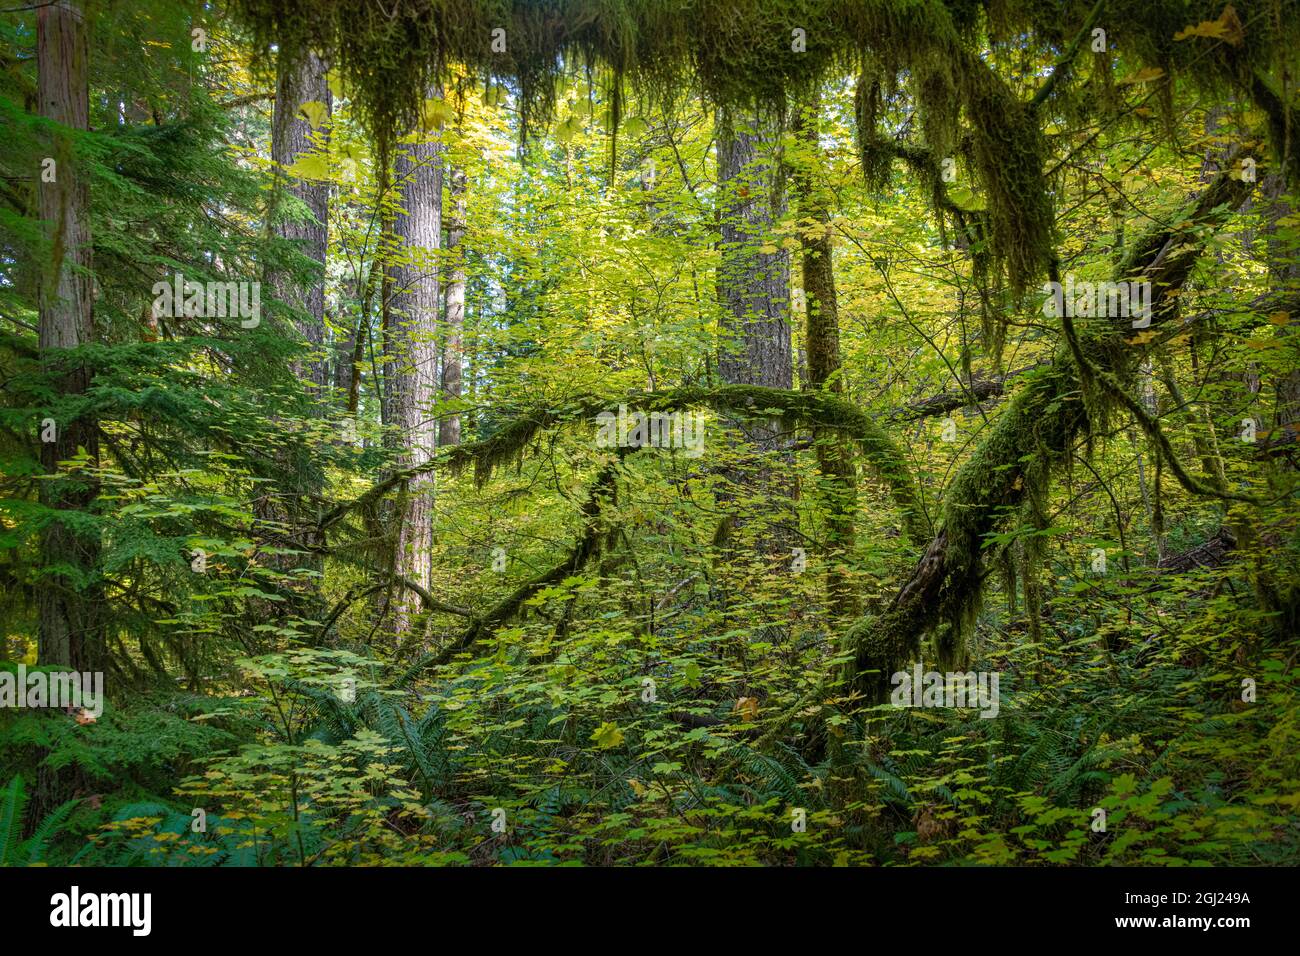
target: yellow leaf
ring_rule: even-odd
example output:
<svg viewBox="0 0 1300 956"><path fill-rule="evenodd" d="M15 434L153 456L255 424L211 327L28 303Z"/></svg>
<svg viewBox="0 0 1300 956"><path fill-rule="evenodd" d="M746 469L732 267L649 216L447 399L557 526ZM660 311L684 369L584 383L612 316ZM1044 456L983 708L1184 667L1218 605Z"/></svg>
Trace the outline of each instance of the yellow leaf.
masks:
<svg viewBox="0 0 1300 956"><path fill-rule="evenodd" d="M741 714L747 720L753 721L757 719L759 708L759 703L757 698L749 697L739 697L733 707L733 712Z"/></svg>
<svg viewBox="0 0 1300 956"><path fill-rule="evenodd" d="M624 735L614 722L604 722L590 737L602 749L610 749L619 745L624 741Z"/></svg>
<svg viewBox="0 0 1300 956"><path fill-rule="evenodd" d="M290 175L302 179L325 180L329 178L329 167L327 154L322 153L310 153L301 156L285 170Z"/></svg>
<svg viewBox="0 0 1300 956"><path fill-rule="evenodd" d="M575 117L569 117L557 126L554 133L556 140L562 143L569 143L582 129L582 124L580 120Z"/></svg>
<svg viewBox="0 0 1300 956"><path fill-rule="evenodd" d="M427 129L434 129L439 128L455 118L455 109L441 99L429 98L424 101L421 117L423 127Z"/></svg>
<svg viewBox="0 0 1300 956"><path fill-rule="evenodd" d="M339 74L332 72L328 74L327 81L328 86L332 94L335 99L344 99L348 97L349 93L345 82Z"/></svg>
<svg viewBox="0 0 1300 956"><path fill-rule="evenodd" d="M306 116L310 125L313 129L317 128L324 122L328 115L328 109L324 103L313 100L303 102L298 109Z"/></svg>

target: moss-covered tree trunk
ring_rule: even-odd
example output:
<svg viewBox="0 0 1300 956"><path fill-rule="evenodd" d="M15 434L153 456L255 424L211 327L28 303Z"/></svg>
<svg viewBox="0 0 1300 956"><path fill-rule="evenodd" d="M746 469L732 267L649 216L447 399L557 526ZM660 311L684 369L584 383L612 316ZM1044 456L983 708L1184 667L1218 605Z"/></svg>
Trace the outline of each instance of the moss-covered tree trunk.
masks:
<svg viewBox="0 0 1300 956"><path fill-rule="evenodd" d="M1261 193L1266 204L1264 232L1267 240L1269 276L1275 293L1283 293L1288 299L1300 292L1300 243L1295 239L1294 226L1289 229L1279 224L1294 214L1295 206L1281 174L1272 174L1261 185ZM1271 441L1300 441L1300 367L1278 377L1274 385L1275 397ZM1279 326L1276 333L1279 338L1293 338L1297 335L1296 322L1292 320Z"/></svg>
<svg viewBox="0 0 1300 956"><path fill-rule="evenodd" d="M1287 189L1285 178L1278 172L1266 178L1261 190L1265 203L1265 233L1267 240L1269 274L1274 294L1293 302L1300 291L1300 243L1295 236L1294 227L1287 227L1282 223L1295 215L1294 192ZM1300 367L1274 377L1274 407L1267 440L1270 447L1289 449L1300 443ZM1300 628L1300 583L1284 580L1270 586L1278 616L1277 634L1295 634ZM1295 455L1280 455L1270 468L1271 482L1280 493L1294 492L1296 485ZM1285 342L1283 354L1293 354L1298 335L1297 321L1293 315L1290 320L1277 326L1276 336ZM1287 138L1287 145L1293 150L1297 149Z"/></svg>
<svg viewBox="0 0 1300 956"><path fill-rule="evenodd" d="M37 7L38 110L41 116L54 124L51 143L52 177L38 176L38 210L51 242L50 257L42 273L38 301L38 333L40 354L62 395L82 395L90 384L89 371L80 360L67 358L65 351L94 343L90 218L88 173L75 154L68 130L87 130L89 109L87 36L81 5L73 0L56 0ZM59 465L85 452L90 469L98 465L98 421L86 413L72 420L55 422L54 440L41 443L41 459L44 473L61 477L41 483L41 502L56 513L42 534L43 565L50 570L39 586L39 663L97 670L103 655L102 589L99 577L100 538L82 517L72 514L90 509L97 495L98 483L85 470Z"/></svg>
<svg viewBox="0 0 1300 956"><path fill-rule="evenodd" d="M838 310L834 274L829 190L821 170L818 131L819 96L813 95L796 119L796 130L803 153L793 166L799 190L799 227L803 287L806 312L805 339L809 387L839 395L844 393L839 342ZM812 431L820 476L819 489L826 511L827 585L831 608L837 616L845 617L858 613L856 594L845 568L855 543L856 471L850 442L833 430L818 427Z"/></svg>

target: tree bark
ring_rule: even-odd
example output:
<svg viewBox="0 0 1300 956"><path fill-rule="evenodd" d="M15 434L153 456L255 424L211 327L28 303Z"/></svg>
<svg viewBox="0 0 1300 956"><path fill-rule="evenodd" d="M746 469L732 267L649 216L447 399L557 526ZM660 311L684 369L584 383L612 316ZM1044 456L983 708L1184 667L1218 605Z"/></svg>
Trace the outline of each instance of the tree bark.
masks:
<svg viewBox="0 0 1300 956"><path fill-rule="evenodd" d="M773 223L784 211L784 178L777 154L778 144L771 119L754 115L741 117L722 109L717 122L717 155L719 184L721 256L717 277L717 293L721 307L719 334L718 372L723 384L746 384L788 389L792 385L793 367L789 317L789 257L786 250L762 251L774 245ZM761 462L756 467L724 469L731 483L765 490L762 495L778 507L788 504L792 494L788 481L773 474L769 464ZM775 419L732 420L728 424L742 432L761 454L779 449L782 425ZM745 522L745 516L729 510L714 539L723 546ZM772 556L786 550L786 534L768 534L758 547ZM720 502L732 497L722 490Z"/></svg>
<svg viewBox="0 0 1300 956"><path fill-rule="evenodd" d="M452 208L448 231L448 250L451 260L446 292L446 307L442 371L442 394L446 399L456 400L461 397L462 385L463 333L465 311L467 275L464 244L467 210L466 197L467 185L465 169L450 167L450 197ZM444 418L440 426L439 441L442 446L459 444L461 439L460 415L453 413Z"/></svg>
<svg viewBox="0 0 1300 956"><path fill-rule="evenodd" d="M300 156L312 150L312 124L301 106L310 102L322 103L328 116L332 103L323 61L313 52L303 52L289 59L282 52L272 122L272 157L275 176L271 225L274 236L294 242L304 256L319 264L319 277L304 287L294 282L283 272L268 276L271 294L295 310L293 325L313 351L306 361L295 364L295 373L308 379L323 410L328 393L328 365L325 353L324 292L325 265L328 243L328 212L329 184L299 179L285 172ZM302 201L313 215L310 221L289 215L282 200L286 196Z"/></svg>
<svg viewBox="0 0 1300 956"><path fill-rule="evenodd" d="M306 380L312 400L309 412L323 415L329 395L328 365L324 351L324 288L329 185L301 180L286 171L298 158L311 149L312 124L301 106L310 102L322 103L328 113L331 104L325 66L316 54L308 50L290 51L282 48L277 64L277 91L272 115L271 146L273 177L267 224L272 236L290 242L319 268L305 286L286 272L268 269L263 282L273 297L292 310L292 326L311 347L310 355L293 365L294 375ZM310 531L315 516L303 513L302 494L319 494L322 476L304 449L279 448L273 464L278 482L254 502L254 510L276 546L311 549L324 543ZM294 613L309 618L321 610L316 579L308 578L300 591L287 586ZM301 568L320 572L322 563L317 554L270 554L268 564L285 575ZM285 616L286 606L260 600L253 605L257 617L267 620ZM304 203L312 215L311 222L300 218L285 200L291 198ZM273 529L289 527L288 537ZM300 541L298 535L306 533L308 540Z"/></svg>
<svg viewBox="0 0 1300 956"><path fill-rule="evenodd" d="M386 422L392 426L386 441L396 452L394 467L399 470L428 462L436 448L437 428L430 410L439 386L437 332L439 296L439 254L442 224L443 149L438 129L421 131L416 142L400 146L393 167L402 202L392 227L397 241L396 262L390 269L389 317L384 346ZM432 482L424 475L408 483L394 518L396 525L394 573L427 587L430 582L432 537ZM404 633L420 608L408 588L392 595L391 605L393 633Z"/></svg>
<svg viewBox="0 0 1300 956"><path fill-rule="evenodd" d="M772 154L777 146L775 133L757 117L744 124L728 110L719 114L717 151L721 196L721 261L717 287L723 309L718 368L722 381L728 384L751 384L790 389L793 375L789 313L789 256L785 250L760 251L772 242L773 221L784 212L784 185L779 163Z"/></svg>
<svg viewBox="0 0 1300 956"><path fill-rule="evenodd" d="M38 210L51 238L51 257L38 293L39 350L44 364L55 375L55 386L66 395L84 394L90 383L89 369L76 360L69 361L61 352L94 343L88 174L75 157L67 134L57 127L53 137L54 183L39 177ZM44 528L42 545L44 564L52 573L39 589L38 662L86 670L97 669L103 653L102 588L97 574L101 543L96 531L77 530L77 523L56 517ZM41 116L68 130L88 130L88 49L82 10L77 0L57 0L37 8L38 108ZM98 464L98 422L91 416L56 423L56 441L42 443L41 462L46 475L60 474L59 464L85 452L92 468ZM41 483L42 503L60 513L88 510L97 496L97 482L89 475L64 472L62 477Z"/></svg>

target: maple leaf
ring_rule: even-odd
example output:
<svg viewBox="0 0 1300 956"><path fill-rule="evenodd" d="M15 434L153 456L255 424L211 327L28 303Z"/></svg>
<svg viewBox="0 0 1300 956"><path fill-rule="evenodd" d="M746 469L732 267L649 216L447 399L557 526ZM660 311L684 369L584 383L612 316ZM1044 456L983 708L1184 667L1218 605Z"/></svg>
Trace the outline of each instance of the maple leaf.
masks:
<svg viewBox="0 0 1300 956"><path fill-rule="evenodd" d="M603 722L593 733L590 738L602 749L610 749L619 745L624 741L624 735L614 722Z"/></svg>
<svg viewBox="0 0 1300 956"><path fill-rule="evenodd" d="M329 110L326 104L315 100L311 100L302 103L299 108L300 113L305 117L312 128L316 129L328 118Z"/></svg>

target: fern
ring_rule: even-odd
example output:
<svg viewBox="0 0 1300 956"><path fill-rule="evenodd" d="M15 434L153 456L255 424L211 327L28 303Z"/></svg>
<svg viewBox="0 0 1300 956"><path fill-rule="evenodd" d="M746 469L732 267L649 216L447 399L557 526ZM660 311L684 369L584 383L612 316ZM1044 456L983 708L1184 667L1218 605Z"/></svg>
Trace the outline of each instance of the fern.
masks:
<svg viewBox="0 0 1300 956"><path fill-rule="evenodd" d="M905 806L910 806L914 800L906 784L899 778L874 762L864 760L864 766L869 775L883 784L888 795Z"/></svg>
<svg viewBox="0 0 1300 956"><path fill-rule="evenodd" d="M78 797L66 801L43 818L36 828L32 836L21 846L21 851L26 857L27 865L33 865L45 862L45 856L49 843L58 833L74 809L81 801Z"/></svg>
<svg viewBox="0 0 1300 956"><path fill-rule="evenodd" d="M23 777L16 775L5 790L0 793L0 866L32 865L45 862L45 855L49 845L80 801L76 799L70 799L43 817L28 840L22 841L22 826L23 816L28 800Z"/></svg>
<svg viewBox="0 0 1300 956"><path fill-rule="evenodd" d="M22 776L15 776L6 790L0 796L0 866L10 865L9 856L11 852L19 849L19 841L21 837L22 819L27 800Z"/></svg>
<svg viewBox="0 0 1300 956"><path fill-rule="evenodd" d="M761 798L765 799L774 795L778 795L793 803L799 803L801 793L796 776L775 757L749 750L742 752L741 764L747 772L758 779L758 784L753 788Z"/></svg>

